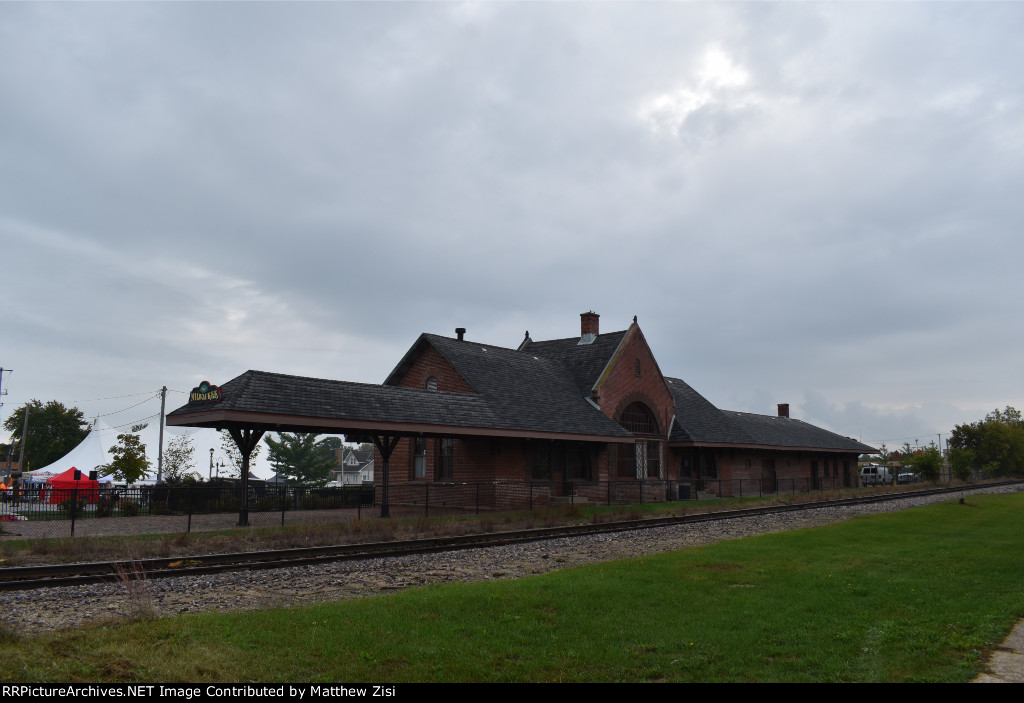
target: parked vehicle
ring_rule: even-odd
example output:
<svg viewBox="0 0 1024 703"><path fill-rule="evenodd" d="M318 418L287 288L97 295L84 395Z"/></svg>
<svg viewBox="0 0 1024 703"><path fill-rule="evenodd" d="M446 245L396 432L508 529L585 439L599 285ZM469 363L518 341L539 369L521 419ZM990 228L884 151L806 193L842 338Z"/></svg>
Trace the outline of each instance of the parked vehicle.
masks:
<svg viewBox="0 0 1024 703"><path fill-rule="evenodd" d="M865 486L882 485L893 485L894 481L890 467L874 464L870 464L864 466L861 470L861 484Z"/></svg>
<svg viewBox="0 0 1024 703"><path fill-rule="evenodd" d="M915 473L909 472L900 472L897 476L897 484L906 484L915 483L921 480Z"/></svg>

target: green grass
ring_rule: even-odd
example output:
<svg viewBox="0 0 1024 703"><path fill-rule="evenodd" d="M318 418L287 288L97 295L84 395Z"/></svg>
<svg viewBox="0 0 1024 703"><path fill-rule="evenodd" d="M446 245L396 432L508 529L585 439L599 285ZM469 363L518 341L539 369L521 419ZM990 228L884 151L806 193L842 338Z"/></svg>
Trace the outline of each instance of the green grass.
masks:
<svg viewBox="0 0 1024 703"><path fill-rule="evenodd" d="M191 616L145 621L35 638L4 637L0 645L4 663L0 679L38 681L967 681L983 667L985 658L1024 613L1024 494L986 495L812 529L732 541L683 551L571 569L523 580L424 587L382 597L293 610L283 609L244 614Z"/></svg>

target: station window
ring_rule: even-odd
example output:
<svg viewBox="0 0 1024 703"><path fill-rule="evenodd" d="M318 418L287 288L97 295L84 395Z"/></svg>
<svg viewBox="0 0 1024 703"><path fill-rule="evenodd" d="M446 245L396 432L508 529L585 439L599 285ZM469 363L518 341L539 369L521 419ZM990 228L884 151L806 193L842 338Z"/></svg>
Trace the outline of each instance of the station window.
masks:
<svg viewBox="0 0 1024 703"><path fill-rule="evenodd" d="M437 479L453 479L454 440L449 438L440 438L438 444Z"/></svg>
<svg viewBox="0 0 1024 703"><path fill-rule="evenodd" d="M412 463L411 474L413 479L426 479L427 465L427 440L424 438L413 438L413 444Z"/></svg>

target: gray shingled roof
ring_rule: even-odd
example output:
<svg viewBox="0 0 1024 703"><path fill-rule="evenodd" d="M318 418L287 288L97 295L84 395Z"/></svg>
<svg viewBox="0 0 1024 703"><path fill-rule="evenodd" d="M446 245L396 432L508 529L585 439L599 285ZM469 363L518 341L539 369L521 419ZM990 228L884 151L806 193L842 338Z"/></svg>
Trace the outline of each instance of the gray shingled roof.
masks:
<svg viewBox="0 0 1024 703"><path fill-rule="evenodd" d="M589 396L592 388L624 337L627 330L597 335L592 344L579 345L580 337L535 342L529 339L523 346L521 352L557 361L570 373L580 396Z"/></svg>
<svg viewBox="0 0 1024 703"><path fill-rule="evenodd" d="M386 422L434 424L481 427L494 426L499 420L482 397L470 394L447 393L313 378L250 370L220 386L224 399L218 403L187 405L168 414L172 417L208 412L212 410L266 413L316 418L355 419Z"/></svg>
<svg viewBox="0 0 1024 703"><path fill-rule="evenodd" d="M829 431L797 419L732 411L722 411L754 444L787 447L809 447L856 452L875 452L874 448L847 437Z"/></svg>
<svg viewBox="0 0 1024 703"><path fill-rule="evenodd" d="M562 363L537 354L430 334L423 334L420 339L434 347L467 381L486 401L494 416L501 418L498 428L627 437L632 435L591 404L578 389L571 375ZM397 380L394 372L386 382Z"/></svg>
<svg viewBox="0 0 1024 703"><path fill-rule="evenodd" d="M578 345L579 337L537 342L529 340L518 350L423 333L382 386L294 376L250 370L222 385L223 400L214 404L187 405L168 414L173 418L214 411L238 411L335 420L342 426L345 420L485 429L627 438L633 436L585 399L627 332L623 331L599 335L591 345ZM864 452L874 448L795 419L720 410L679 378L666 378L675 403L675 420L668 440L672 442L821 448L826 450ZM477 392L457 393L394 386L406 369L427 345L434 347Z"/></svg>
<svg viewBox="0 0 1024 703"><path fill-rule="evenodd" d="M665 378L673 396L675 405L675 421L670 434L670 441L686 441L716 443L750 443L742 431L720 410L680 379L676 378Z"/></svg>
<svg viewBox="0 0 1024 703"><path fill-rule="evenodd" d="M577 395L571 383L552 361L517 354L512 350L479 345L458 347L450 346L473 344L444 338L435 338L440 352L458 361L459 369L469 373L480 393L457 393L302 377L251 370L222 385L223 400L218 403L187 405L168 414L173 418L209 412L239 411L336 420L341 424L346 420L514 430L572 434L629 437L629 433Z"/></svg>
<svg viewBox="0 0 1024 703"><path fill-rule="evenodd" d="M872 447L797 419L732 411L720 410L680 379L667 378L676 406L676 420L670 435L670 441L706 443L787 447L807 447L855 452L876 451Z"/></svg>

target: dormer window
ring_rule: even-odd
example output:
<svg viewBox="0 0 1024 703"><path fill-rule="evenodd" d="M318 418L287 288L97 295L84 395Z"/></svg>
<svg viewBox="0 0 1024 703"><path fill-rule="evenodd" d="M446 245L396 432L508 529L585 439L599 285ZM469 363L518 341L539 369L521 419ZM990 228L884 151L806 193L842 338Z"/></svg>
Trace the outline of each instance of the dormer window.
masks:
<svg viewBox="0 0 1024 703"><path fill-rule="evenodd" d="M437 379L431 375L426 381L426 389L430 391L437 391L438 389Z"/></svg>

